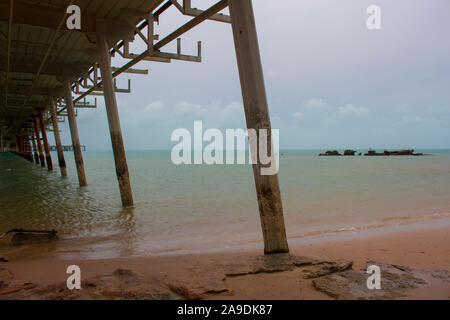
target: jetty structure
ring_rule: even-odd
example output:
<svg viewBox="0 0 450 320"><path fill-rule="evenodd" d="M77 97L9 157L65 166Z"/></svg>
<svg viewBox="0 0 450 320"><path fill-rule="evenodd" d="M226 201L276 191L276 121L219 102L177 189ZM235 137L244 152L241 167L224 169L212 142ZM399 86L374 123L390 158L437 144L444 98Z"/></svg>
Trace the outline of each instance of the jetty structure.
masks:
<svg viewBox="0 0 450 320"><path fill-rule="evenodd" d="M247 127L254 130L267 129L269 152L271 148L271 127L253 9L251 0L211 0L211 6L205 10L193 8L190 0L0 0L0 40L2 49L0 67L0 110L1 150L15 153L50 170L54 170L47 133L51 127L54 135L59 166L62 177L67 175L66 167L58 122L65 116L68 120L80 188L88 184L76 119L78 108L97 107L85 99L90 96L104 96L117 177L123 206L133 206L133 199L115 92L131 92L130 81L127 88L118 88L115 79L120 75L129 73L146 75L149 70L133 68L140 62L169 63L173 60L201 62L201 41L197 45L198 51L196 56L182 54L180 37L206 20L230 24L230 30L233 34ZM289 251L287 242L279 184L277 175L260 175L260 169L265 166L258 161L253 166L254 177L264 242L264 253L269 254ZM170 7L174 7L183 15L190 17L188 22L164 36L155 33L155 23L164 23L162 17ZM131 52L130 43L135 41L143 41L145 48L142 52ZM117 54L128 62L122 65L112 67L111 58ZM177 52L165 52L165 46L176 41ZM255 146L251 146L253 154L258 154ZM223 12L228 7L229 15Z"/></svg>

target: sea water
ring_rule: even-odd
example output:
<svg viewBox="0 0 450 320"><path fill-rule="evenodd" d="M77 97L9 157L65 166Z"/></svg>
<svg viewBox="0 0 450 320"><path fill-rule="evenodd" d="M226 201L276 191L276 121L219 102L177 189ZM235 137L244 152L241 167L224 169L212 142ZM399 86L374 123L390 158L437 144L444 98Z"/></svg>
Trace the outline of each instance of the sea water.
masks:
<svg viewBox="0 0 450 320"><path fill-rule="evenodd" d="M86 151L84 157L88 186L79 189L73 155L69 152L65 153L69 177L61 178L57 165L53 172L10 154L0 154L0 233L15 228L42 229L56 229L59 233L59 240L52 249L63 257L83 257L88 258L121 257L217 249L262 242L261 230L252 169L250 165L175 165L171 162L170 151L128 151L127 156L135 207L122 209L112 153L107 151ZM280 167L279 176L287 233L290 238L346 230L354 230L450 216L450 150L416 150L433 155L390 157L318 157L319 150L282 150L280 154ZM52 153L53 163L57 164L56 154Z"/></svg>

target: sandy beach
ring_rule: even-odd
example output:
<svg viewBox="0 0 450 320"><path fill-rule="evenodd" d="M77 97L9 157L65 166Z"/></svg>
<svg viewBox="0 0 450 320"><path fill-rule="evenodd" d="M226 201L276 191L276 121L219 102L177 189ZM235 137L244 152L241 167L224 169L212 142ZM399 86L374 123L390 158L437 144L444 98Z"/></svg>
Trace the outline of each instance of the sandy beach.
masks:
<svg viewBox="0 0 450 320"><path fill-rule="evenodd" d="M26 288L6 295L7 289L0 289L0 299L18 298L47 299L116 299L137 298L140 292L141 298L176 299L334 299L331 296L314 288L313 279L307 279L303 277L305 270L295 267L284 270L268 269L260 269L256 272L245 271L251 262L262 257L261 249L231 249L225 252L215 252L188 254L172 254L122 259L84 260L63 260L50 253L21 258L0 264L4 268L9 271L15 281ZM327 260L348 261L352 263L351 269L357 271L365 268L367 261L374 261L422 270L450 270L450 227L444 224L436 223L429 225L423 223L400 226L394 229L379 228L369 234L350 232L340 233L341 239L332 239L333 235L328 235L330 240L313 241L308 244L295 244L297 239L290 239L292 256L323 258ZM450 299L450 282L448 278L440 282L432 281L415 289L410 290L400 299ZM67 278L66 269L70 265L77 265L82 269L83 288L74 294L65 290L65 283ZM129 286L118 283L113 275L121 278L130 276L133 280ZM148 296L144 297L142 292L146 292Z"/></svg>

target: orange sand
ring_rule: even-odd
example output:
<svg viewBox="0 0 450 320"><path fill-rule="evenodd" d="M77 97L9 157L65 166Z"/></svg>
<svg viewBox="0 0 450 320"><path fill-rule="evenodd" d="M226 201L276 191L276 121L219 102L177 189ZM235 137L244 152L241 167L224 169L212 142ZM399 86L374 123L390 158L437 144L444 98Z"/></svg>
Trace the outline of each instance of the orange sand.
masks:
<svg viewBox="0 0 450 320"><path fill-rule="evenodd" d="M194 281L200 277L208 277L208 273L213 273L217 264L235 263L245 256L261 254L261 250L252 249L232 252L141 257L122 259L84 260L60 260L51 255L34 258L26 258L1 264L14 273L15 278L43 285L66 281L68 275L65 272L68 265L75 264L81 266L83 279L112 272L119 267L130 269L140 274L149 282L166 283L187 280ZM368 260L396 264L418 269L443 269L450 270L450 226L425 230L401 231L395 233L374 235L347 240L342 240L304 245L291 245L291 253L299 255L307 255L350 260L354 262L353 269L362 269ZM326 294L315 291L310 280L303 279L297 270L272 273L263 273L231 278L224 280L234 294L206 297L214 299L331 299ZM431 285L412 292L407 298L450 299L450 285L445 287L435 287Z"/></svg>

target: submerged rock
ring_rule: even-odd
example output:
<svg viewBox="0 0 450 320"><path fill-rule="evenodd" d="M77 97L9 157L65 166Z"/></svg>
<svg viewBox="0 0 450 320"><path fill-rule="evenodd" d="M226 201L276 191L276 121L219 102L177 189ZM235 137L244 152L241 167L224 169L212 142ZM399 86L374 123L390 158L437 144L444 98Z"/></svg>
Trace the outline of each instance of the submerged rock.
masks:
<svg viewBox="0 0 450 320"><path fill-rule="evenodd" d="M58 235L57 237L56 233L24 233L20 232L13 235L10 241L11 246L18 246L31 244L42 243L50 242L58 240Z"/></svg>

